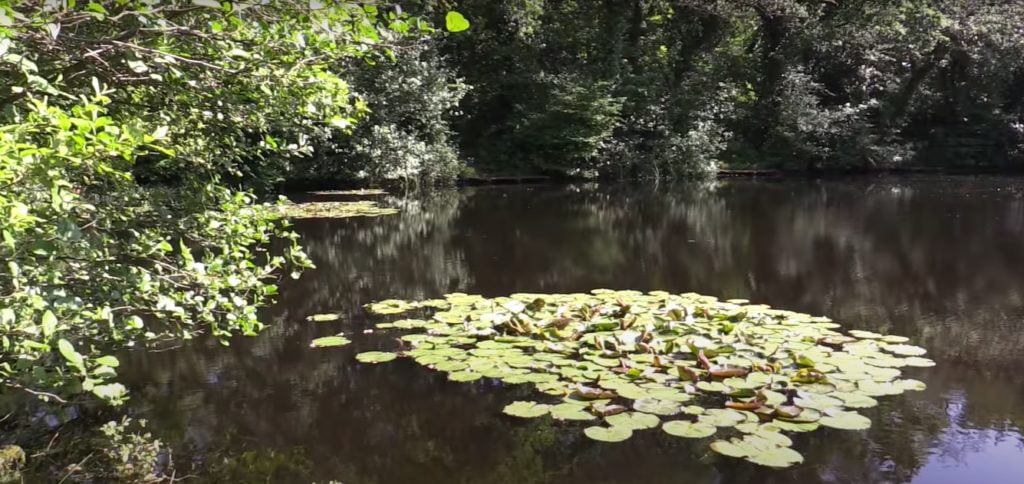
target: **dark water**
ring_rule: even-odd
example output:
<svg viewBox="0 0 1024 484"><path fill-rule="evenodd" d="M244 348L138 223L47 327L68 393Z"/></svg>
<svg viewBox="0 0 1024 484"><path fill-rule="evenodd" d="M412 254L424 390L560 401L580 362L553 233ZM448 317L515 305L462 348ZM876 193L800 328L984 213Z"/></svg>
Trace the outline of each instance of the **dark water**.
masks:
<svg viewBox="0 0 1024 484"><path fill-rule="evenodd" d="M951 178L749 181L663 186L497 187L435 193L409 200L385 199L404 210L396 217L301 222L298 228L318 269L283 287L281 303L266 314L272 325L261 336L224 347L201 341L172 352L135 356L132 367L135 412L149 418L159 437L209 464L225 455L237 455L235 482L269 475L272 482L414 483L841 482L1004 483L1024 480L1024 178ZM526 388L457 382L407 361L374 366L355 363L354 353L395 346L389 334L361 334L371 325L360 306L383 298L432 298L454 290L494 296L520 291L553 292L584 291L599 287L697 292L830 316L849 327L907 335L928 348L939 366L909 373L929 385L928 391L884 398L881 407L865 412L876 424L866 432L820 431L793 439L807 461L794 469L773 471L707 454L707 442L682 441L652 429L622 444L587 441L578 425L516 420L500 414L504 404L528 396ZM341 330L353 333L354 344L339 350L309 350L309 340ZM350 315L344 323L304 323L304 316L335 309Z"/></svg>

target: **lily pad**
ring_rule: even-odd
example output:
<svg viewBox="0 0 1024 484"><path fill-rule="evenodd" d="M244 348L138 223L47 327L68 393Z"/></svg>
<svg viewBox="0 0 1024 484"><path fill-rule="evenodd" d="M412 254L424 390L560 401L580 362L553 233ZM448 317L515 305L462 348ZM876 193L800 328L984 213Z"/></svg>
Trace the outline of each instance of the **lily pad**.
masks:
<svg viewBox="0 0 1024 484"><path fill-rule="evenodd" d="M804 462L803 456L793 449L785 447L778 447L773 449L751 455L746 459L753 463L767 467L782 468L789 467Z"/></svg>
<svg viewBox="0 0 1024 484"><path fill-rule="evenodd" d="M508 415L523 418L534 418L543 416L549 413L551 406L549 405L526 401L516 401L504 407L503 412Z"/></svg>
<svg viewBox="0 0 1024 484"><path fill-rule="evenodd" d="M569 403L563 403L551 407L550 412L552 417L558 420L577 420L581 421L592 420L597 417L586 411L586 407Z"/></svg>
<svg viewBox="0 0 1024 484"><path fill-rule="evenodd" d="M345 337L340 335L328 336L314 339L310 344L310 347L315 348L337 347L346 345L351 343L351 341Z"/></svg>
<svg viewBox="0 0 1024 484"><path fill-rule="evenodd" d="M848 430L864 430L871 427L871 420L855 412L837 412L833 414L824 416L818 421L821 425L832 428Z"/></svg>
<svg viewBox="0 0 1024 484"><path fill-rule="evenodd" d="M452 381L459 382L465 382L474 381L479 379L483 377L481 374L473 371L457 371L449 374L448 379Z"/></svg>
<svg viewBox="0 0 1024 484"><path fill-rule="evenodd" d="M662 430L671 435L679 437L698 439L708 437L716 433L717 429L714 425L696 422L698 423L686 421L671 421L665 422L662 426Z"/></svg>
<svg viewBox="0 0 1024 484"><path fill-rule="evenodd" d="M633 408L640 412L657 415L668 416L675 415L681 412L681 406L677 403L665 400L660 400L652 398L643 398L633 402Z"/></svg>
<svg viewBox="0 0 1024 484"><path fill-rule="evenodd" d="M371 351L362 353L356 355L357 360L364 363L382 363L391 361L397 358L396 354L387 352Z"/></svg>
<svg viewBox="0 0 1024 484"><path fill-rule="evenodd" d="M917 346L904 344L888 344L882 347L885 350L892 353L904 356L921 356L927 353L925 349Z"/></svg>
<svg viewBox="0 0 1024 484"><path fill-rule="evenodd" d="M420 364L445 373L455 382L494 377L507 385L528 384L538 392L565 398L553 407L529 401L508 406L505 413L535 416L550 414L557 420L591 420L602 417L609 426L595 426L586 431L589 438L618 442L634 431L660 425L659 417L687 413L698 420L664 423L664 431L695 439L723 427L735 427L743 437L714 444L723 451L764 466L781 467L802 461L802 456L787 449L791 442L782 432L810 432L822 426L860 428L867 420L852 411L877 405L876 397L923 389L925 383L903 378L902 368L935 365L904 337L854 330L847 337L835 330L840 326L829 319L737 301L723 302L713 297L685 293L596 290L585 294L521 294L492 298L460 293L425 301L386 300L365 306L374 314L397 315L415 311L420 319L396 319L377 326L406 330L395 353L404 353Z"/></svg>
<svg viewBox="0 0 1024 484"><path fill-rule="evenodd" d="M655 415L637 412L628 412L605 417L605 421L611 426L628 428L636 430L648 429L657 427L660 422L659 418Z"/></svg>
<svg viewBox="0 0 1024 484"><path fill-rule="evenodd" d="M317 314L311 315L306 318L307 321L316 322L329 322L336 321L340 319L342 315L337 313L327 313L325 314Z"/></svg>
<svg viewBox="0 0 1024 484"><path fill-rule="evenodd" d="M584 434L591 439L606 442L619 442L627 440L632 436L633 431L631 428L614 426L610 427L591 426L584 429Z"/></svg>

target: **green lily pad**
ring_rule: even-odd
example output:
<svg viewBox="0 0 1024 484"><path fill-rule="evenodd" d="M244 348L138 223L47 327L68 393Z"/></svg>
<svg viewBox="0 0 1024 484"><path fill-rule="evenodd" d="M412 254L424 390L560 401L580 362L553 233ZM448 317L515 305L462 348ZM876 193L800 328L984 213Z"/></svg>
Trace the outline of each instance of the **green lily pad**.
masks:
<svg viewBox="0 0 1024 484"><path fill-rule="evenodd" d="M633 408L640 412L657 415L668 416L675 415L681 412L681 406L677 403L669 401L650 398L643 398L633 402Z"/></svg>
<svg viewBox="0 0 1024 484"><path fill-rule="evenodd" d="M904 356L921 356L927 353L925 349L917 346L904 344L888 344L883 346L883 349L892 353Z"/></svg>
<svg viewBox="0 0 1024 484"><path fill-rule="evenodd" d="M746 450L734 443L722 440L718 440L710 444L710 448L717 453L727 456L737 458L744 458L749 454Z"/></svg>
<svg viewBox="0 0 1024 484"><path fill-rule="evenodd" d="M714 434L717 430L715 426L703 423L697 423L686 421L669 421L662 424L662 430L671 435L679 437L698 439L708 437Z"/></svg>
<svg viewBox="0 0 1024 484"><path fill-rule="evenodd" d="M606 442L619 442L627 440L632 436L633 430L627 427L619 427L615 426L609 427L592 426L584 429L584 434L591 439Z"/></svg>
<svg viewBox="0 0 1024 484"><path fill-rule="evenodd" d="M548 414L551 408L551 405L541 404L536 402L522 401L516 401L504 407L503 412L508 415L523 418L537 418Z"/></svg>
<svg viewBox="0 0 1024 484"><path fill-rule="evenodd" d="M818 429L820 425L818 422L791 422L780 420L775 420L772 424L782 430L794 432L810 432Z"/></svg>
<svg viewBox="0 0 1024 484"><path fill-rule="evenodd" d="M871 408L878 405L878 401L866 395L857 393L843 392L836 392L831 395L842 400L845 407L858 409L865 408Z"/></svg>
<svg viewBox="0 0 1024 484"><path fill-rule="evenodd" d="M648 429L657 427L660 422L659 418L655 415L637 412L627 412L605 417L605 421L611 426L628 428L636 430Z"/></svg>
<svg viewBox="0 0 1024 484"><path fill-rule="evenodd" d="M397 358L396 354L387 352L371 351L362 353L356 355L357 360L364 363L382 363L391 361Z"/></svg>
<svg viewBox="0 0 1024 484"><path fill-rule="evenodd" d="M747 460L755 464L776 468L786 468L803 462L804 458L800 453L792 449L785 447L779 447L766 451L757 453L749 456Z"/></svg>
<svg viewBox="0 0 1024 484"><path fill-rule="evenodd" d="M902 359L906 366L917 367L933 367L937 364L932 360L927 358L915 357L910 357Z"/></svg>
<svg viewBox="0 0 1024 484"><path fill-rule="evenodd" d="M732 427L747 420L744 414L734 410L728 409L707 409L699 419L702 422L718 427Z"/></svg>
<svg viewBox="0 0 1024 484"><path fill-rule="evenodd" d="M329 322L336 321L340 319L342 315L337 313L327 313L325 314L317 314L311 315L306 318L307 321L316 322Z"/></svg>
<svg viewBox="0 0 1024 484"><path fill-rule="evenodd" d="M453 372L448 375L448 379L452 381L459 382L467 382L477 380L483 377L480 373L475 372L471 371L456 371L458 372Z"/></svg>
<svg viewBox="0 0 1024 484"><path fill-rule="evenodd" d="M345 337L340 335L328 336L314 339L310 344L310 347L315 348L337 347L346 345L351 343L351 341Z"/></svg>
<svg viewBox="0 0 1024 484"><path fill-rule="evenodd" d="M821 425L832 428L848 430L865 430L871 427L871 420L855 412L837 412L830 415L823 416L819 421Z"/></svg>
<svg viewBox="0 0 1024 484"><path fill-rule="evenodd" d="M550 412L552 417L558 420L577 420L581 421L592 420L596 418L594 415L586 411L586 407L584 406L568 403L563 403L551 407Z"/></svg>

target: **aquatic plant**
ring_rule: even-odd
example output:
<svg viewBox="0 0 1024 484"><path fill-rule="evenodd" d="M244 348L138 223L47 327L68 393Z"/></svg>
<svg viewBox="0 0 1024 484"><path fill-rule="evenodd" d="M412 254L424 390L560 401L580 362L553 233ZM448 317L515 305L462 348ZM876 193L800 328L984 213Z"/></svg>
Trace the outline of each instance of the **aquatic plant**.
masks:
<svg viewBox="0 0 1024 484"><path fill-rule="evenodd" d="M784 432L810 432L822 427L850 430L868 429L872 422L855 410L878 405L875 398L925 388L924 382L901 378L901 368L934 366L923 348L909 345L906 337L861 331L842 333L831 319L751 304L744 300L720 301L712 296L598 289L589 294L519 294L494 298L458 293L427 301L386 300L365 306L373 314L398 316L414 313L421 318L378 323L377 328L412 330L399 338L403 346L392 353L374 351L356 356L363 363L383 363L401 356L448 375L449 380L465 382L487 378L510 384L530 384L551 398L551 402L515 401L503 409L507 415L523 418L550 416L555 420L592 422L583 432L591 439L608 442L625 441L637 431L659 427L673 437L700 439L726 434L709 445L717 453L772 467L787 467L804 461Z"/></svg>
<svg viewBox="0 0 1024 484"><path fill-rule="evenodd" d="M286 217L295 219L318 218L337 218L358 217L362 216L371 217L397 214L399 209L378 207L377 202L369 201L340 202L334 201L332 202L312 202L297 204L290 204L282 206L282 210Z"/></svg>

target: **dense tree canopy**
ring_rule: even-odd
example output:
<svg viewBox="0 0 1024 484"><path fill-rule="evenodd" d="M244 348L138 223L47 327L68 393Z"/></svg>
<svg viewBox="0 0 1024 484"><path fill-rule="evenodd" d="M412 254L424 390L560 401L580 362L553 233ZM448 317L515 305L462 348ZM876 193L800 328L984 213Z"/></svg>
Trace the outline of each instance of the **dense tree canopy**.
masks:
<svg viewBox="0 0 1024 484"><path fill-rule="evenodd" d="M1017 1L849 0L753 0L737 1L667 0L586 1L576 0L522 0L511 2L464 0L459 6L474 23L469 35L452 37L448 50L459 73L473 89L463 104L466 115L457 122L465 152L477 165L498 171L525 168L596 175L663 176L707 172L720 165L805 169L864 169L898 166L1020 166L1024 128L1024 6Z"/></svg>

